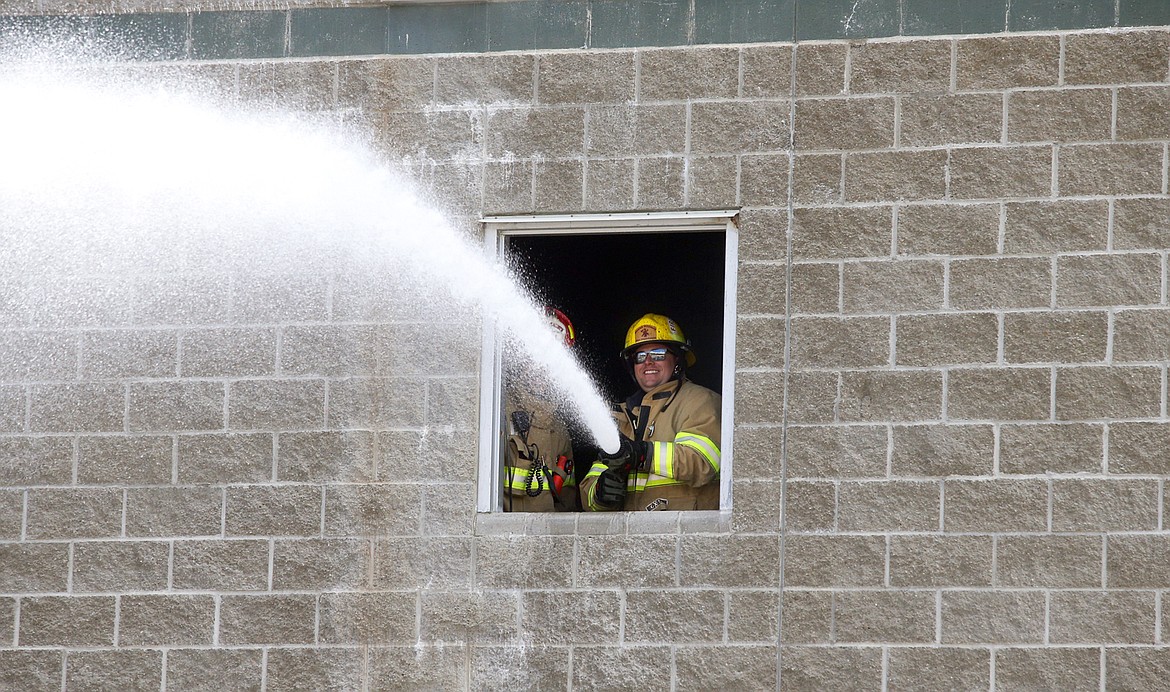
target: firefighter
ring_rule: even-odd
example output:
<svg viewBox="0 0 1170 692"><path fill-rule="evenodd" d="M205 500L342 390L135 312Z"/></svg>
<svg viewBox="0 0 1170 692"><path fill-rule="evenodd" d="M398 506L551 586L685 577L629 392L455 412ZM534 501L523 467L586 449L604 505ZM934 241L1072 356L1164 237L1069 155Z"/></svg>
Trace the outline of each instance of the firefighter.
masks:
<svg viewBox="0 0 1170 692"><path fill-rule="evenodd" d="M572 465L573 453L571 439L566 425L556 414L556 407L541 384L528 374L514 371L507 384L504 405L508 436L504 456L504 486L503 511L543 512L560 511L580 511L578 488ZM566 347L573 347L577 338L570 319L561 310L545 306L545 315L551 328L563 341Z"/></svg>
<svg viewBox="0 0 1170 692"><path fill-rule="evenodd" d="M696 356L678 324L666 316L650 313L641 317L629 327L621 355L640 389L625 401L614 404L614 414L622 440L618 451L602 454L581 482L581 499L588 511L719 509L721 399L718 393L688 380L685 370L696 362Z"/></svg>

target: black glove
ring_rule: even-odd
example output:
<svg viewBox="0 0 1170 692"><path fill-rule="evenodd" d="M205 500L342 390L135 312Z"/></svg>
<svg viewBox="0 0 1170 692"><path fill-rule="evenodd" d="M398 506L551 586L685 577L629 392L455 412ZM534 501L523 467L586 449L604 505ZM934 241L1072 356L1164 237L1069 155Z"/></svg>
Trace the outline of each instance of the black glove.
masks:
<svg viewBox="0 0 1170 692"><path fill-rule="evenodd" d="M594 488L594 499L595 503L607 509L620 509L624 506L627 490L628 471L623 471L619 468L610 468L603 470L596 480Z"/></svg>
<svg viewBox="0 0 1170 692"><path fill-rule="evenodd" d="M599 455L600 460L604 462L610 470L619 470L624 469L626 473L637 463L637 450L634 441L622 434L619 441L619 448L610 454L602 450Z"/></svg>

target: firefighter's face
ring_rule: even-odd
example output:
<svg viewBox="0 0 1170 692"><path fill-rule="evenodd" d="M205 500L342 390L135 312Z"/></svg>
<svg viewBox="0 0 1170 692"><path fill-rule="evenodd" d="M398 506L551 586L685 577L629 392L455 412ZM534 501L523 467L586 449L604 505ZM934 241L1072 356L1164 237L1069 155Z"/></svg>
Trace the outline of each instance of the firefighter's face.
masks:
<svg viewBox="0 0 1170 692"><path fill-rule="evenodd" d="M637 363L635 357L634 372L635 378L639 385L644 391L648 391L670 380L673 376L677 360L675 355L660 344L651 343L640 346L635 353L646 353L643 362ZM661 360L656 359L661 356Z"/></svg>

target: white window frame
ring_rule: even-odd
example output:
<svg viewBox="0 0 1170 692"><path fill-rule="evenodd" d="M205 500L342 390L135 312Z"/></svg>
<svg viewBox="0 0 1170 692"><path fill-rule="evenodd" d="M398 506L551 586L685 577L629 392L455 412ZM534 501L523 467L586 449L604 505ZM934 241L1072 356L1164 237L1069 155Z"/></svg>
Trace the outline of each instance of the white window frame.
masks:
<svg viewBox="0 0 1170 692"><path fill-rule="evenodd" d="M508 237L531 235L572 235L629 233L707 231L724 232L725 242L722 383L720 497L720 512L731 510L732 451L734 419L735 343L738 249L737 210L707 211L505 216L482 217L485 252L490 262L502 259ZM501 408L502 358L494 323L484 322L480 375L479 455L477 501L477 512L494 513L502 511L502 476L501 466L503 437Z"/></svg>

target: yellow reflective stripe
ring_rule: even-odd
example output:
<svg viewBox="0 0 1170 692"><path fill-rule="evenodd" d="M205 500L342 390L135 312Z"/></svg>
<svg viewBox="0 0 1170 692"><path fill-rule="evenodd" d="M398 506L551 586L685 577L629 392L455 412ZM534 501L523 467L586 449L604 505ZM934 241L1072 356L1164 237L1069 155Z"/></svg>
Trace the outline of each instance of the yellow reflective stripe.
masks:
<svg viewBox="0 0 1170 692"><path fill-rule="evenodd" d="M651 472L661 476L673 478L674 476L673 462L674 450L674 444L667 442L656 442L651 443L651 452L652 456L650 468Z"/></svg>
<svg viewBox="0 0 1170 692"><path fill-rule="evenodd" d="M504 484L509 488L515 490L526 490L528 477L531 473L531 469L527 469L512 467L508 467L508 475L510 475L510 483ZM562 487L577 486L576 478L570 475L565 479ZM546 486L550 481L542 473L540 477L544 479Z"/></svg>
<svg viewBox="0 0 1170 692"><path fill-rule="evenodd" d="M683 485L684 483L672 478L664 478L654 473L644 472L631 473L628 483L629 490L637 492L649 487L659 487L666 486Z"/></svg>
<svg viewBox="0 0 1170 692"><path fill-rule="evenodd" d="M721 458L719 447L711 438L694 433L683 432L675 436L675 444L681 445L690 448L694 450L707 460L717 474L719 473Z"/></svg>
<svg viewBox="0 0 1170 692"><path fill-rule="evenodd" d="M602 511L606 509L595 502L596 483L592 483L589 487L585 501L587 507L593 511ZM606 469L606 465L601 462L595 462L587 474L584 479L595 478L600 475L602 471Z"/></svg>

